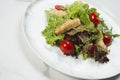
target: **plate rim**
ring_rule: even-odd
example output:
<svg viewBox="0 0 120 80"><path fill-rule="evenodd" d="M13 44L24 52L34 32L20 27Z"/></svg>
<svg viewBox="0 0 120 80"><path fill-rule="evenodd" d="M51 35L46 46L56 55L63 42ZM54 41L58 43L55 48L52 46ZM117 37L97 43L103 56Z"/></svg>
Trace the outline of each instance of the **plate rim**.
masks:
<svg viewBox="0 0 120 80"><path fill-rule="evenodd" d="M27 13L28 9L32 8L34 4L38 3L36 2L42 2L39 0L35 0L37 1L33 1L32 4L31 2L25 11L23 16L22 23L22 33L24 37L25 40L30 48L35 54L35 55L39 57L40 59L41 60L50 67L55 70L68 76L70 76L74 78L85 79L104 79L111 78L112 77L120 74L120 72L117 73L111 76L104 77L98 78L90 78L80 77L75 75L69 74L71 73L64 72L57 68L48 63L47 61L43 59L33 47L27 37L25 30L25 17ZM107 12L100 9L102 11L106 14L109 14ZM47 0L43 0L41 1L45 1ZM111 18L112 19L114 20L115 19ZM75 1L77 0L73 0ZM82 2L84 2L83 0ZM104 10L105 10L105 9L104 8Z"/></svg>

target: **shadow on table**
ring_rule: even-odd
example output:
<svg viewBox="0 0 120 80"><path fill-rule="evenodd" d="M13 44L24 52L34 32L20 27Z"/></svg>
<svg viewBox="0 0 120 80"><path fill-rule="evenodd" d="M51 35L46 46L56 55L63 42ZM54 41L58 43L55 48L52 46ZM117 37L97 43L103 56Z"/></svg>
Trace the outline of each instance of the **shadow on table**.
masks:
<svg viewBox="0 0 120 80"><path fill-rule="evenodd" d="M120 74L119 74L115 76L110 78L104 79L100 79L103 80L118 80L119 77L119 80L120 80Z"/></svg>

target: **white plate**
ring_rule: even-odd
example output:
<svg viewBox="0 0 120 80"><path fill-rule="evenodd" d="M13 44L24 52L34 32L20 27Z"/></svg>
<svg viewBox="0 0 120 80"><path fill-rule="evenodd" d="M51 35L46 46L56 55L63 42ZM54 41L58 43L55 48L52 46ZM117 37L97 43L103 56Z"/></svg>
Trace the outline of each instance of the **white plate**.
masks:
<svg viewBox="0 0 120 80"><path fill-rule="evenodd" d="M85 61L81 59L75 59L69 56L67 56L63 55L59 49L59 48L54 47L47 45L45 39L42 35L41 32L45 27L47 24L46 18L45 15L45 10L47 10L54 7L54 5L59 4L65 5L66 4L70 4L76 0L63 0L65 1L59 0L41 0L39 1L33 2L27 9L25 14L24 21L23 29L24 31L25 37L27 41L31 48L32 49L33 49L36 55L46 63L53 68L61 72L74 77L88 79L101 79L111 77L116 75L120 73L120 62L119 64L120 59L120 55L119 51L120 47L120 38L116 38L113 42L111 46L109 47L110 51L109 55L108 56L110 60L108 63L102 64L98 63L91 59L88 59ZM113 33L120 33L120 29L113 20L100 9L99 8L98 6L95 6L98 10L99 13L100 11L101 17L103 17L108 26L113 27ZM90 4L90 2L89 0L87 1L86 2ZM91 4L93 6L95 5L93 4Z"/></svg>

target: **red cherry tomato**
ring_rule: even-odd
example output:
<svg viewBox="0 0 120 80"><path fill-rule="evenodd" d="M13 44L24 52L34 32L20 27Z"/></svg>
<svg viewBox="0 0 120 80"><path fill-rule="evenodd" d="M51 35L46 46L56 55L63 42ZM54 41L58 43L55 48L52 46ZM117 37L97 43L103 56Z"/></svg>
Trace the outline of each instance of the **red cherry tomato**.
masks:
<svg viewBox="0 0 120 80"><path fill-rule="evenodd" d="M93 43L92 44L91 42L90 47L88 51L89 54L93 54L94 52L95 47Z"/></svg>
<svg viewBox="0 0 120 80"><path fill-rule="evenodd" d="M103 38L103 42L104 42L106 46L109 46L112 40L110 36L111 35L104 34Z"/></svg>
<svg viewBox="0 0 120 80"><path fill-rule="evenodd" d="M66 55L70 55L74 48L73 44L67 40L63 40L61 41L59 46L62 52Z"/></svg>
<svg viewBox="0 0 120 80"><path fill-rule="evenodd" d="M90 13L89 17L91 21L92 22L97 26L99 24L99 20L94 12L93 12L91 13Z"/></svg>
<svg viewBox="0 0 120 80"><path fill-rule="evenodd" d="M63 8L63 6L61 5L55 5L55 9L60 10L64 9Z"/></svg>

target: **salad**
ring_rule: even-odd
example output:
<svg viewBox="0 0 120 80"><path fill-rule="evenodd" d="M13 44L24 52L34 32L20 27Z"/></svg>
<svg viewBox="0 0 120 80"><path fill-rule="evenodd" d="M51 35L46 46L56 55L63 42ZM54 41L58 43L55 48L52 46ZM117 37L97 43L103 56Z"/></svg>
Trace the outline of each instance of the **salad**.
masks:
<svg viewBox="0 0 120 80"><path fill-rule="evenodd" d="M112 28L108 28L103 19L104 18L101 18L99 13L96 8L90 8L89 5L80 1L76 1L71 4L63 6L64 5L55 5L55 7L45 11L47 18L48 25L45 28L42 32L42 33L46 40L46 42L52 46L56 46L60 48L64 55L75 57L77 59L80 55L85 60L88 58L92 58L96 61L100 63L105 63L109 61L109 58L106 56L108 55L110 51L108 48L111 45L114 38L120 36L119 34L113 34L112 32Z"/></svg>

